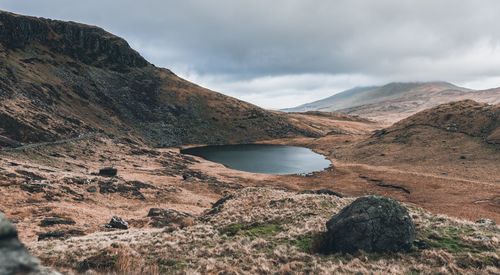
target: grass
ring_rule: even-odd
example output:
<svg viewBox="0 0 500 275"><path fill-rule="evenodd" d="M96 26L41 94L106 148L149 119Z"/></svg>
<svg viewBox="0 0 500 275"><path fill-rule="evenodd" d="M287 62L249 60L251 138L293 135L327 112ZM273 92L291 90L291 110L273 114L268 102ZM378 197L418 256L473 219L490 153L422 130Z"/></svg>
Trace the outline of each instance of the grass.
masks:
<svg viewBox="0 0 500 275"><path fill-rule="evenodd" d="M184 269L187 265L188 264L184 261L175 259L159 259L158 261L159 271L162 273L167 273L173 271L178 271Z"/></svg>
<svg viewBox="0 0 500 275"><path fill-rule="evenodd" d="M219 232L223 235L230 236L234 236L239 235L253 238L258 237L267 237L272 236L276 234L281 231L282 231L282 227L278 224L274 223L252 224L246 224L236 223L227 226L223 228Z"/></svg>
<svg viewBox="0 0 500 275"><path fill-rule="evenodd" d="M58 241L55 247L43 241L32 249L42 256L45 263L55 267L75 270L79 262L85 260L96 272L124 274L312 274L332 274L336 273L359 274L475 274L482 273L499 274L499 231L497 227L483 226L442 216L436 216L417 208L409 208L417 227L417 239L422 241L421 248L416 247L411 252L386 254L376 253L337 254L325 255L315 252L325 228L326 221L344 206L350 203L352 199L305 195L265 188L247 188L238 191L236 198L226 205L222 211L194 225L171 232L153 230L122 232L99 233L86 237ZM122 254L113 264L107 264L107 257L94 257L106 249L111 249L109 255ZM274 205L269 202L293 198L293 203ZM330 203L335 204L330 208L322 208ZM121 245L109 248L115 242Z"/></svg>
<svg viewBox="0 0 500 275"><path fill-rule="evenodd" d="M463 237L471 235L475 231L469 227L460 227L446 226L430 229L426 229L420 232L420 239L425 241L431 248L442 249L448 252L456 254L473 252L475 253L489 250L488 248L479 244L475 245L469 242L469 243L463 240Z"/></svg>
<svg viewBox="0 0 500 275"><path fill-rule="evenodd" d="M305 236L300 236L296 239L291 241L292 245L298 248L298 250L302 252L309 253L313 251L314 244L318 236L314 235L303 235Z"/></svg>

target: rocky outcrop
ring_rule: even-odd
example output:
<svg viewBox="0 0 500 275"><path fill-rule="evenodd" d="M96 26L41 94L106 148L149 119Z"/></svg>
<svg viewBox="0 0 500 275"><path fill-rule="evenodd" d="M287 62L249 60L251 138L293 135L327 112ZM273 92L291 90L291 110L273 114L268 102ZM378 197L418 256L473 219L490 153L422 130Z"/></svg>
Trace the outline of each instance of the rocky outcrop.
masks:
<svg viewBox="0 0 500 275"><path fill-rule="evenodd" d="M112 177L116 176L118 171L116 168L110 167L105 167L100 169L98 174L101 176Z"/></svg>
<svg viewBox="0 0 500 275"><path fill-rule="evenodd" d="M151 208L147 216L151 219L151 226L156 227L178 227L182 228L194 224L194 217L190 214L171 209Z"/></svg>
<svg viewBox="0 0 500 275"><path fill-rule="evenodd" d="M38 43L49 48L54 52L66 55L83 63L93 65L99 67L106 67L117 70L122 70L128 67L143 67L149 64L142 56L131 48L126 41L97 27L71 22L66 22L18 15L0 11L0 38L7 47L15 49L21 49L32 43Z"/></svg>
<svg viewBox="0 0 500 275"><path fill-rule="evenodd" d="M56 225L73 225L76 223L73 219L69 218L55 217L46 217L40 222L40 226L43 227L50 227Z"/></svg>
<svg viewBox="0 0 500 275"><path fill-rule="evenodd" d="M113 216L109 223L104 226L107 228L121 229L125 230L129 228L129 224L123 219L117 216Z"/></svg>
<svg viewBox="0 0 500 275"><path fill-rule="evenodd" d="M360 197L331 218L326 224L327 230L319 246L319 250L324 253L332 253L337 252L352 253L356 251L361 250L368 252L394 252L406 250L410 248L415 238L415 227L411 218L405 208L395 201L391 199L377 196Z"/></svg>
<svg viewBox="0 0 500 275"><path fill-rule="evenodd" d="M58 274L41 266L38 260L29 254L27 250L17 237L17 232L13 225L0 213L0 274L38 274L43 275Z"/></svg>

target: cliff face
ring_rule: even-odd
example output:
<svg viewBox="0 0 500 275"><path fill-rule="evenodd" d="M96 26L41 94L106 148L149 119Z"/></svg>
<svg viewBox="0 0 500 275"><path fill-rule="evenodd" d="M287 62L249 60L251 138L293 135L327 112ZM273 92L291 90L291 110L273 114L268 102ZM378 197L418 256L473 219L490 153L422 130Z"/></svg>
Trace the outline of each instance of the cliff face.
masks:
<svg viewBox="0 0 500 275"><path fill-rule="evenodd" d="M208 90L180 78L168 70L153 66L128 46L127 42L99 28L71 22L65 22L17 15L0 11L0 135L15 141L26 142L49 141L78 136L85 133L103 132L114 135L125 135L158 145L165 146L192 143L205 143L210 144L248 142L261 139L284 137L303 134L315 135L293 126L285 115L269 112L251 104Z"/></svg>
<svg viewBox="0 0 500 275"><path fill-rule="evenodd" d="M147 61L135 51L131 49L126 41L99 28L72 22L65 22L18 15L4 12L0 12L0 36L3 45L10 49L17 49L21 50L35 43L46 47L54 53L63 54L83 63L99 67L107 67L117 69L124 66L135 67L143 67L148 65Z"/></svg>

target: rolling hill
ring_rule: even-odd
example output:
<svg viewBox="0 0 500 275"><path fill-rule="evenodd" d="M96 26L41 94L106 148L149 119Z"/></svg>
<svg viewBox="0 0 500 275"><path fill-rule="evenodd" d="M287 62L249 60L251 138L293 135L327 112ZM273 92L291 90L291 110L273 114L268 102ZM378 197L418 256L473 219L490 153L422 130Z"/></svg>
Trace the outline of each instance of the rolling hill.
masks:
<svg viewBox="0 0 500 275"><path fill-rule="evenodd" d="M288 112L321 111L337 111L385 122L392 123L423 110L434 107L440 104L467 99L471 99L480 102L495 104L500 102L500 89L494 89L478 91L462 88L446 82L418 82L414 83L390 83L386 85L378 87L364 87L351 89L321 100L284 110Z"/></svg>

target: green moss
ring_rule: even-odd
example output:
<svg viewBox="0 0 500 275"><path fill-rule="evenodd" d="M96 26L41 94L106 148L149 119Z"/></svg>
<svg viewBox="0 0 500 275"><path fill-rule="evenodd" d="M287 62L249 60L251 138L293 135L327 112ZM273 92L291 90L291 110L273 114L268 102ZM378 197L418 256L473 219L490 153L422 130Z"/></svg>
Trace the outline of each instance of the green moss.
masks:
<svg viewBox="0 0 500 275"><path fill-rule="evenodd" d="M463 238L472 234L475 231L469 227L439 227L437 228L424 230L419 234L419 238L427 243L431 248L442 249L454 254L463 253L475 253L489 250L487 248L478 244L470 243L466 242Z"/></svg>
<svg viewBox="0 0 500 275"><path fill-rule="evenodd" d="M278 224L273 223L253 224L248 225L244 224L236 223L238 224L232 224L225 227L220 230L220 234L230 236L240 235L250 237L265 237L272 236L276 234L281 231L282 231L282 227Z"/></svg>
<svg viewBox="0 0 500 275"><path fill-rule="evenodd" d="M230 236L234 236L238 234L245 226L246 225L242 224L236 223L238 224L231 224L225 227L220 230L219 231L220 234Z"/></svg>
<svg viewBox="0 0 500 275"><path fill-rule="evenodd" d="M297 239L293 240L292 241L292 245L296 246L297 247L299 251L308 253L312 251L314 242L315 240L315 236L313 235L306 235L304 236L299 236Z"/></svg>

